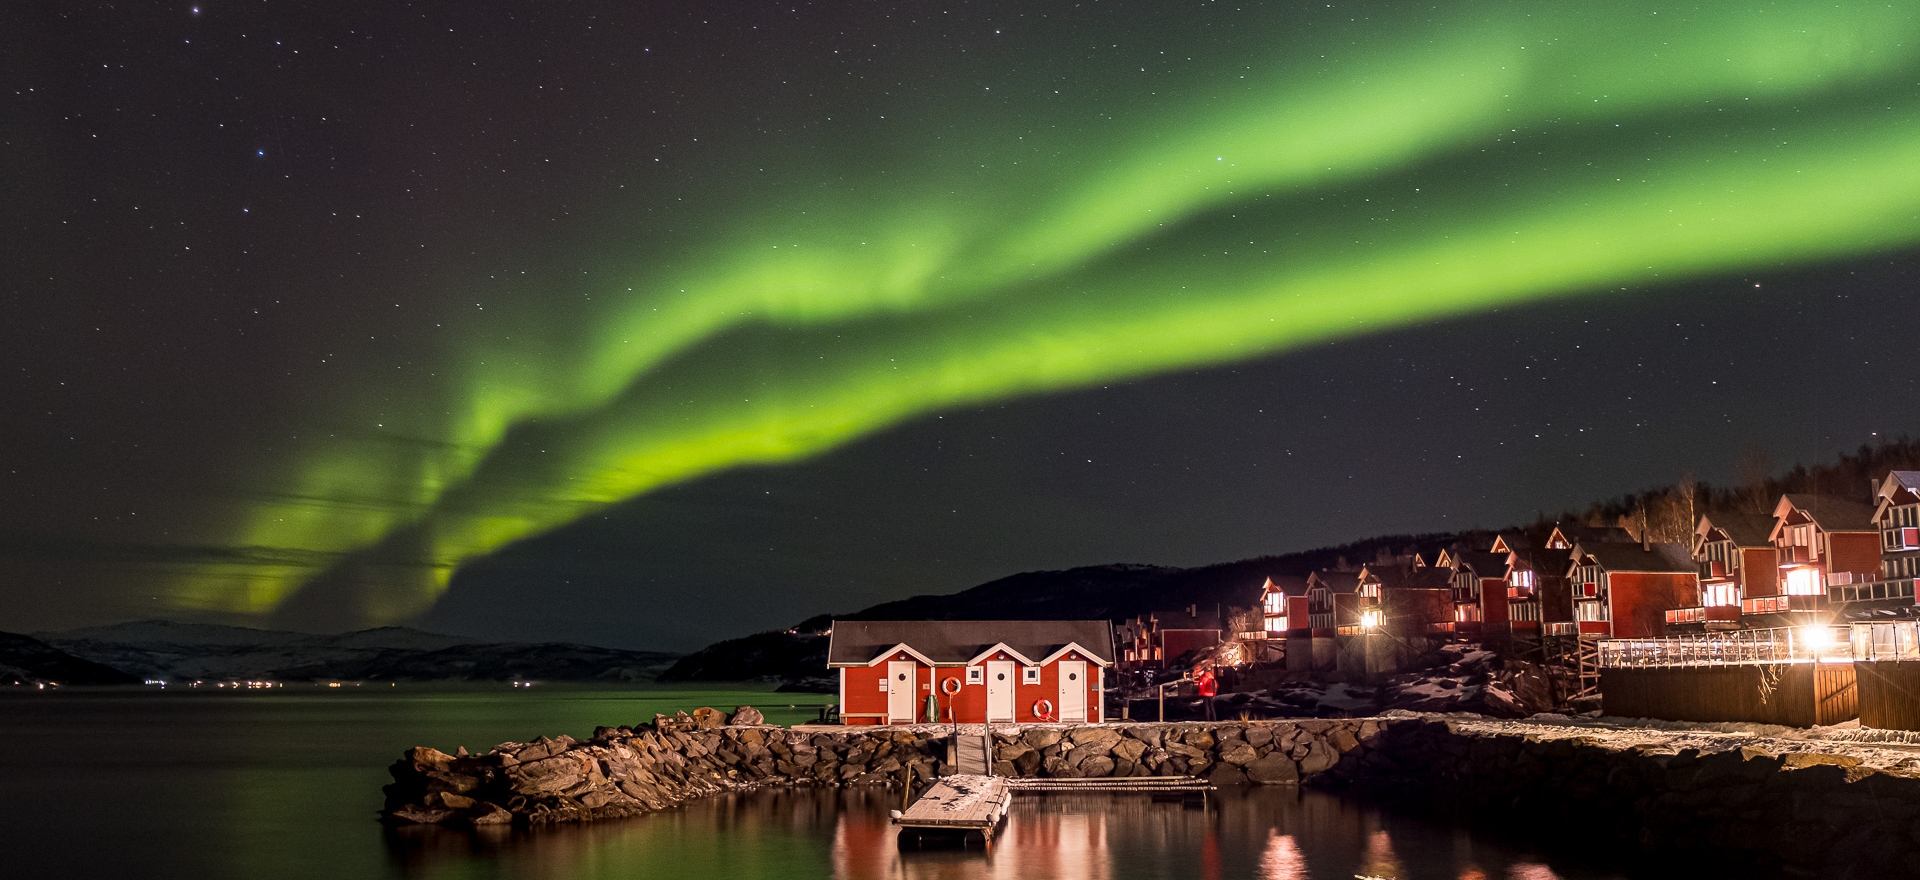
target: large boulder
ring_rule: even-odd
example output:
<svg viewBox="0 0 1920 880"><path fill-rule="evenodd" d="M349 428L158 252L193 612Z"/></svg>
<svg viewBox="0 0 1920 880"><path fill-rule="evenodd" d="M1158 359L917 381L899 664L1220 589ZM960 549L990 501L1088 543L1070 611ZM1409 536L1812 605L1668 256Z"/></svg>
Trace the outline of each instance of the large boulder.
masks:
<svg viewBox="0 0 1920 880"><path fill-rule="evenodd" d="M1138 763L1141 757L1148 749L1147 743L1135 738L1123 738L1113 744L1109 752L1118 759L1133 763Z"/></svg>
<svg viewBox="0 0 1920 880"><path fill-rule="evenodd" d="M1209 750L1213 748L1217 740L1213 733L1205 728L1188 731L1182 738L1186 744L1201 750Z"/></svg>
<svg viewBox="0 0 1920 880"><path fill-rule="evenodd" d="M488 802L483 802L470 814L469 821L476 826L489 826L510 824L513 820L513 814L502 806Z"/></svg>
<svg viewBox="0 0 1920 880"><path fill-rule="evenodd" d="M757 726L765 723L765 717L760 711L750 706L740 706L728 720L728 724L734 726Z"/></svg>
<svg viewBox="0 0 1920 880"><path fill-rule="evenodd" d="M1121 739L1122 735L1113 729L1104 727L1082 727L1071 732L1071 738L1077 747L1092 747L1097 754L1109 750L1113 744Z"/></svg>
<svg viewBox="0 0 1920 880"><path fill-rule="evenodd" d="M1030 728L1025 733L1025 740L1029 747L1040 750L1058 744L1062 736L1061 730L1049 728Z"/></svg>
<svg viewBox="0 0 1920 880"><path fill-rule="evenodd" d="M590 776L598 776L598 765L585 755L569 753L512 767L507 774L511 790L518 794L532 796L558 794L587 781Z"/></svg>
<svg viewBox="0 0 1920 880"><path fill-rule="evenodd" d="M1080 763L1076 768L1079 774L1086 777L1105 777L1112 774L1116 766L1115 762L1109 757L1105 755L1095 755Z"/></svg>
<svg viewBox="0 0 1920 880"><path fill-rule="evenodd" d="M1244 766L1251 763L1260 757L1256 749L1244 741L1232 743L1221 756L1221 761L1237 766Z"/></svg>
<svg viewBox="0 0 1920 880"><path fill-rule="evenodd" d="M1266 725L1250 725L1243 734L1246 742L1256 747L1268 746L1274 739L1272 729Z"/></svg>
<svg viewBox="0 0 1920 880"><path fill-rule="evenodd" d="M1334 766L1338 760L1338 753L1323 740L1316 739L1310 745L1306 756L1301 759L1299 768L1302 775L1311 775L1326 771Z"/></svg>
<svg viewBox="0 0 1920 880"><path fill-rule="evenodd" d="M1249 776L1239 767L1225 762L1214 766L1206 776L1207 780L1217 786L1233 786L1247 784Z"/></svg>
<svg viewBox="0 0 1920 880"><path fill-rule="evenodd" d="M1165 745L1165 751L1172 755L1190 760L1203 757L1206 753L1201 749L1189 744L1169 740Z"/></svg>
<svg viewBox="0 0 1920 880"><path fill-rule="evenodd" d="M1286 755L1276 751L1245 765L1246 776L1254 782L1261 784L1287 784L1298 783L1299 773L1294 761Z"/></svg>
<svg viewBox="0 0 1920 880"><path fill-rule="evenodd" d="M702 729L717 728L726 725L726 717L724 713L710 707L701 707L694 710L690 715L695 727Z"/></svg>

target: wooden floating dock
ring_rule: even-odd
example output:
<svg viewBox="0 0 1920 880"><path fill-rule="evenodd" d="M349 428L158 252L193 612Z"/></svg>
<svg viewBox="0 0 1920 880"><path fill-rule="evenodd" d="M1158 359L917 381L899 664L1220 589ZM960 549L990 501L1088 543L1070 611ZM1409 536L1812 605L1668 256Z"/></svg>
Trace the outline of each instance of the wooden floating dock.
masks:
<svg viewBox="0 0 1920 880"><path fill-rule="evenodd" d="M892 820L899 828L898 845L904 849L990 843L995 831L1007 815L1013 791L1040 792L1127 793L1163 794L1178 797L1203 796L1217 787L1205 780L1189 776L1098 778L1013 778L969 774L942 777L905 811L896 811Z"/></svg>
<svg viewBox="0 0 1920 880"><path fill-rule="evenodd" d="M1011 790L1005 778L977 775L956 775L941 778L906 810L897 814L892 822L900 828L899 842L901 847L910 848L943 842L967 844L976 833L982 843L990 842L994 831L1006 815L1011 798Z"/></svg>

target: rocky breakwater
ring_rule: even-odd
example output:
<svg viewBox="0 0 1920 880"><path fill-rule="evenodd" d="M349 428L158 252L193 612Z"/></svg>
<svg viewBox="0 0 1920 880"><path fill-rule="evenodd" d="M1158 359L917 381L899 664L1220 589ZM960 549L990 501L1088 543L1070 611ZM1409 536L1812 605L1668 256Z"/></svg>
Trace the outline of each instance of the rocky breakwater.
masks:
<svg viewBox="0 0 1920 880"><path fill-rule="evenodd" d="M1874 878L1920 877L1920 779L1911 750L1684 731L1445 719L1386 724L1372 748L1342 761L1321 778L1390 799L1409 799L1444 815L1473 818L1537 840L1553 839L1579 848L1637 852L1669 867L1707 876Z"/></svg>
<svg viewBox="0 0 1920 880"><path fill-rule="evenodd" d="M601 727L585 742L566 736L500 745L482 755L448 754L426 746L411 749L389 769L396 781L387 787L384 818L397 824L536 825L638 815L669 808L690 798L763 786L885 786L922 784L953 771L948 747L953 728L939 725L793 730L761 724L759 713L744 707L729 719L709 710L632 727ZM995 772L1006 776L1066 778L1195 775L1222 785L1293 784L1323 776L1343 764L1358 767L1391 723L1375 719L995 727ZM962 726L962 732L980 733L979 726Z"/></svg>

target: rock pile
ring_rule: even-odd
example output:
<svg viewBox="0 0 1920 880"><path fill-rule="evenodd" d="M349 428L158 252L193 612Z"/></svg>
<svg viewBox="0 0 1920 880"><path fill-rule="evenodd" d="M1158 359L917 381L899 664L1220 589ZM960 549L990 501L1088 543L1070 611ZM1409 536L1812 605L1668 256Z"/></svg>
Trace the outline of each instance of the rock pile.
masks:
<svg viewBox="0 0 1920 880"><path fill-rule="evenodd" d="M865 786L923 783L953 772L947 742L952 730L942 726L846 728L827 733L758 725L759 713L744 707L728 719L710 710L669 717L638 727L599 728L587 742L565 736L526 743L503 743L484 755L448 754L425 746L411 749L389 769L396 782L386 787L385 817L392 822L427 824L547 824L636 815L671 807L691 797L768 785ZM1387 722L1368 719L1109 725L1030 725L995 729L995 772L1001 775L1054 778L1195 775L1222 785L1292 784L1328 771L1345 755L1363 755Z"/></svg>

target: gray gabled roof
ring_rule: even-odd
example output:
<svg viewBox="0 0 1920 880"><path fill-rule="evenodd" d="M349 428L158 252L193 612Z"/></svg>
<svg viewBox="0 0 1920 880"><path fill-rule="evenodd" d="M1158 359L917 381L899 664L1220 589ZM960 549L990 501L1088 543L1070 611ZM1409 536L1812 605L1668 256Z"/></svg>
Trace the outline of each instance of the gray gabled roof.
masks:
<svg viewBox="0 0 1920 880"><path fill-rule="evenodd" d="M1508 555L1486 551L1465 550L1457 552L1456 556L1460 568L1469 569L1479 578L1504 578L1508 570Z"/></svg>
<svg viewBox="0 0 1920 880"><path fill-rule="evenodd" d="M902 643L924 658L938 664L963 664L1000 643L1032 662L1039 663L1069 644L1077 644L1086 654L1107 666L1113 662L1113 639L1111 623L1105 620L901 621L833 620L829 645L828 666L863 666Z"/></svg>
<svg viewBox="0 0 1920 880"><path fill-rule="evenodd" d="M1804 513L1825 532L1860 532L1877 531L1877 527L1872 523L1872 508L1860 503L1832 496L1794 493L1783 496L1783 502ZM1784 512L1777 509L1776 516Z"/></svg>
<svg viewBox="0 0 1920 880"><path fill-rule="evenodd" d="M1572 564L1578 564L1585 557L1591 557L1603 569L1609 572L1698 573L1698 567L1686 545L1678 543L1652 543L1649 550L1636 543L1582 543L1575 546L1570 553Z"/></svg>
<svg viewBox="0 0 1920 880"><path fill-rule="evenodd" d="M1764 547L1772 545L1771 532L1775 521L1773 516L1761 514L1726 512L1705 514L1702 518L1703 524L1724 532L1736 547Z"/></svg>

